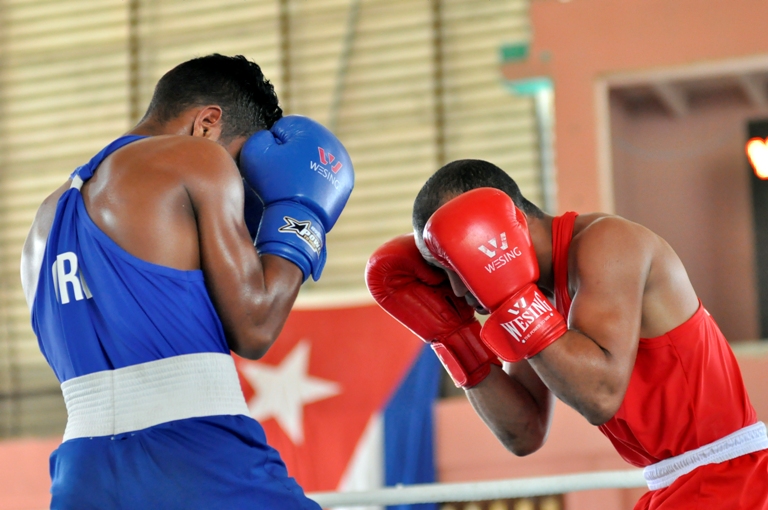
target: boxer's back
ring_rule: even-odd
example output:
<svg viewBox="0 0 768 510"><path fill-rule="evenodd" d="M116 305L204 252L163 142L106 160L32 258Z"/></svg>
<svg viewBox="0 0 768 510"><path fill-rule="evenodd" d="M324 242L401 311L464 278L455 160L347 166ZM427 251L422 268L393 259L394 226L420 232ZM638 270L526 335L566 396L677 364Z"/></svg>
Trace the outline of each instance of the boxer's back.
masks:
<svg viewBox="0 0 768 510"><path fill-rule="evenodd" d="M700 306L693 316L677 327L657 337L640 339L635 365L622 405L614 417L599 428L612 442L621 456L631 464L642 467L696 449L755 423L757 418L742 380L737 360L715 322L704 307Z"/></svg>
<svg viewBox="0 0 768 510"><path fill-rule="evenodd" d="M220 146L202 138L186 136L153 136L128 145L105 159L91 179L82 186L82 195L87 211L96 225L126 251L145 261L182 270L200 269L198 234L195 215L184 181L195 173L206 171L206 158L224 151Z"/></svg>
<svg viewBox="0 0 768 510"><path fill-rule="evenodd" d="M49 234L32 309L32 321L43 351L61 382L103 370L113 370L179 355L203 352L229 353L222 328L209 297L200 268L180 269L157 263L165 253L180 252L175 261L196 261L198 257L193 213L189 211L189 200L173 171L151 168L135 154L146 147L168 142L124 137L108 148L115 149L114 157L101 153L76 172L72 187L59 198Z"/></svg>

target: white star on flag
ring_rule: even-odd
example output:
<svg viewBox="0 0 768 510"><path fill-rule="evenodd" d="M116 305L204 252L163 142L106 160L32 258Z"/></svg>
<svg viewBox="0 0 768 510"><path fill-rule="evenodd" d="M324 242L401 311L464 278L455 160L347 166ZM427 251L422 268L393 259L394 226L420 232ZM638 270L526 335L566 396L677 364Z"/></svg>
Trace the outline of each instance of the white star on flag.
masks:
<svg viewBox="0 0 768 510"><path fill-rule="evenodd" d="M335 396L341 392L339 383L310 376L308 370L310 343L303 339L290 351L278 366L254 362L244 363L240 371L256 392L247 405L253 418L261 421L274 417L278 424L295 445L302 444L304 439L303 424L303 405Z"/></svg>

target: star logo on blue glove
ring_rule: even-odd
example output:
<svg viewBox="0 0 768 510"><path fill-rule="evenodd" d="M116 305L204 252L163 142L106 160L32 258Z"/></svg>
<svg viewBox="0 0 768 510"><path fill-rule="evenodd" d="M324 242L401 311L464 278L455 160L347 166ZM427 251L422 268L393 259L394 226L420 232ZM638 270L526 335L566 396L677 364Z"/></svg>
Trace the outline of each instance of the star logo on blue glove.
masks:
<svg viewBox="0 0 768 510"><path fill-rule="evenodd" d="M312 224L309 220L305 221L297 220L288 216L284 216L283 218L286 223L277 230L282 233L287 233L294 234L307 243L312 249L314 251L319 254L323 247L322 237L320 233Z"/></svg>

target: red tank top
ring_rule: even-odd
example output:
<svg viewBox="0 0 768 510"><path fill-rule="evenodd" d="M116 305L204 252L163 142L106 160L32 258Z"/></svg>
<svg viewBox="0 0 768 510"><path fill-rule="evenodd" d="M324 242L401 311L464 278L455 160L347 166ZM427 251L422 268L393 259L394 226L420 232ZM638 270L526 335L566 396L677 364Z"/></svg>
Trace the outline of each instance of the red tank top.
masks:
<svg viewBox="0 0 768 510"><path fill-rule="evenodd" d="M650 339L640 338L636 360L624 399L616 415L598 429L611 440L620 455L632 465L643 467L700 447L756 422L756 414L748 398L736 359L714 320L701 304L692 317L666 334ZM555 305L566 318L570 310L571 300L568 290L568 254L576 213L569 212L553 220L553 260Z"/></svg>

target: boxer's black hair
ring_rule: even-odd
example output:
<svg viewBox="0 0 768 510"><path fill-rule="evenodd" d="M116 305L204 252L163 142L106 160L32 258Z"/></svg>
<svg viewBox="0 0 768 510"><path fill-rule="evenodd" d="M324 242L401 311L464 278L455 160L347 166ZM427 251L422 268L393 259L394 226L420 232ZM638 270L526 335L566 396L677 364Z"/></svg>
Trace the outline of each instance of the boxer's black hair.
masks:
<svg viewBox="0 0 768 510"><path fill-rule="evenodd" d="M174 118L190 107L209 105L219 105L222 109L222 138L230 139L240 136L249 136L257 131L270 128L274 122L280 119L283 113L273 86L264 76L260 66L241 55L231 57L218 54L213 54L181 63L166 73L157 84L145 117L153 116L161 123Z"/></svg>
<svg viewBox="0 0 768 510"><path fill-rule="evenodd" d="M516 206L529 216L539 218L543 217L543 212L523 196L516 182L505 172L494 164L481 160L466 159L454 161L445 165L428 179L417 195L413 206L412 222L415 232L421 235L428 220L435 211L444 203L447 196L456 195L478 188L485 187L495 188L504 192L512 199Z"/></svg>

